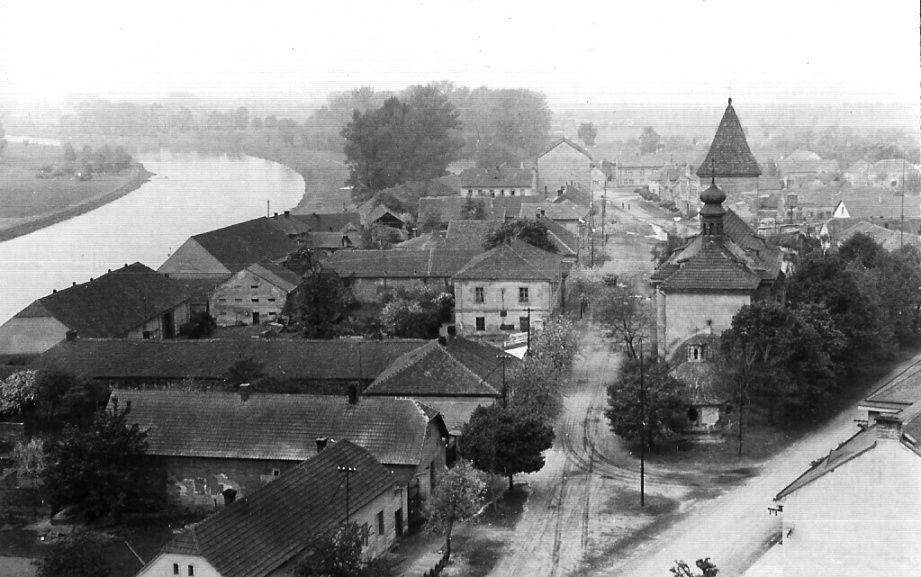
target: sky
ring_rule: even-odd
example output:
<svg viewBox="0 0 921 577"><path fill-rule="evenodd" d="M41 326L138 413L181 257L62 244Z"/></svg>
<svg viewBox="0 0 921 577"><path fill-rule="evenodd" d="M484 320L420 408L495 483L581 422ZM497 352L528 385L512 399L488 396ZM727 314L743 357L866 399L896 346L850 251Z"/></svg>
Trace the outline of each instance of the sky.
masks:
<svg viewBox="0 0 921 577"><path fill-rule="evenodd" d="M384 90L447 79L466 86L523 87L546 92L551 106L602 105L608 102L722 101L725 97L775 99L808 98L918 103L921 74L918 4L913 0L835 1L648 0L591 2L572 0L552 4L495 0L276 2L239 2L231 1L83 2L0 0L0 101L37 98L59 103L69 94L94 94L108 99L159 98L171 92L188 91L203 96L319 95L367 84Z"/></svg>

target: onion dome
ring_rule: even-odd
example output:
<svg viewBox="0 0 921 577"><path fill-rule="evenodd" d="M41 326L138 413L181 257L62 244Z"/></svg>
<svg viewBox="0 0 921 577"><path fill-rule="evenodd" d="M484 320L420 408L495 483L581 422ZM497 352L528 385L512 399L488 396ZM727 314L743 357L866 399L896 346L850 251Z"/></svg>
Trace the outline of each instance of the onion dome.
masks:
<svg viewBox="0 0 921 577"><path fill-rule="evenodd" d="M700 200L706 205L721 205L726 200L726 196L725 192L713 183L707 189L700 194Z"/></svg>

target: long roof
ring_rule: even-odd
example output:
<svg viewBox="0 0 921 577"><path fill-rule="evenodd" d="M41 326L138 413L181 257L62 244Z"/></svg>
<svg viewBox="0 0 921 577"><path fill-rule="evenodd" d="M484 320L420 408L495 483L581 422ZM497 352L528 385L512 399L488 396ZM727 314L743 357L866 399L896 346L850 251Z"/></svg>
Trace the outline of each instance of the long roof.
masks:
<svg viewBox="0 0 921 577"><path fill-rule="evenodd" d="M447 245L439 248L423 250L354 250L337 252L323 263L344 278L449 278L459 270L475 255L481 253L482 249L453 248Z"/></svg>
<svg viewBox="0 0 921 577"><path fill-rule="evenodd" d="M311 232L339 232L353 227L356 229L361 226L361 213L355 212L320 213L298 214L292 215L297 219L309 226Z"/></svg>
<svg viewBox="0 0 921 577"><path fill-rule="evenodd" d="M228 368L239 359L249 357L262 364L262 372L269 377L286 380L373 380L392 362L405 352L424 345L427 341L414 339L373 341L335 340L169 340L79 339L64 341L51 348L33 362L30 369L64 369L78 376L102 380L158 381L203 380L222 380L226 378Z"/></svg>
<svg viewBox="0 0 921 577"><path fill-rule="evenodd" d="M559 281L561 275L562 257L532 246L515 238L511 243L505 243L473 258L452 278L456 280L533 280L553 282Z"/></svg>
<svg viewBox="0 0 921 577"><path fill-rule="evenodd" d="M453 220L448 223L447 233L445 239L446 245L456 249L460 248L484 252L483 244L489 234L493 232L502 225L496 221L474 220Z"/></svg>
<svg viewBox="0 0 921 577"><path fill-rule="evenodd" d="M470 202L480 203L484 210L484 220L502 219L504 215L494 209L492 197L470 197L446 196L444 197L424 197L419 199L419 214L421 219L428 214L438 214L440 222L448 222L454 220L464 220L467 215L467 207Z"/></svg>
<svg viewBox="0 0 921 577"><path fill-rule="evenodd" d="M921 400L921 365L912 365L907 368L899 371L894 374L860 403L860 409L884 410L888 412L901 410Z"/></svg>
<svg viewBox="0 0 921 577"><path fill-rule="evenodd" d="M270 218L263 217L204 233L191 237L213 257L232 273L237 272L250 265L263 260L279 261L295 250L297 246L279 226Z"/></svg>
<svg viewBox="0 0 921 577"><path fill-rule="evenodd" d="M495 168L478 168L463 170L460 175L461 188L490 188L513 187L531 187L533 183L534 173L533 169L521 169L502 167Z"/></svg>
<svg viewBox="0 0 921 577"><path fill-rule="evenodd" d="M410 399L386 397L361 397L357 404L349 404L347 396L251 393L246 397L230 392L159 390L113 390L111 404L117 401L121 407L130 404L129 420L147 432L148 454L158 456L306 461L316 454L316 439L323 437L336 440L349 440L364 448L386 465L416 466L423 461L423 447L429 422L433 420L446 432L437 411Z"/></svg>
<svg viewBox="0 0 921 577"><path fill-rule="evenodd" d="M587 218L590 211L589 207L579 205L569 200L564 200L560 202L541 202L535 199L534 201L525 201L521 206L518 218L535 218L537 214L548 217L559 222L564 221L579 221Z"/></svg>
<svg viewBox="0 0 921 577"><path fill-rule="evenodd" d="M83 337L121 337L151 319L173 309L194 296L196 292L195 288L186 283L175 281L138 262L105 274L93 280L58 291L35 301L14 316L18 318L52 317Z"/></svg>
<svg viewBox="0 0 921 577"><path fill-rule="evenodd" d="M729 103L721 120L707 155L695 174L702 179L709 178L714 174L718 177L756 177L761 175L762 171L750 149L739 119L729 98Z"/></svg>
<svg viewBox="0 0 921 577"><path fill-rule="evenodd" d="M311 540L337 525L344 518L345 498L340 467L349 467L355 470L349 476L349 509L354 512L369 504L383 493L394 489L395 477L367 451L356 444L343 440L335 443L311 459L291 469L277 479L253 493L238 500L181 533L162 549L163 553L195 555L203 557L224 577L263 577L306 550Z"/></svg>
<svg viewBox="0 0 921 577"><path fill-rule="evenodd" d="M921 249L921 240L918 235L912 234L902 234L900 231L888 229L869 222L860 220L855 223L834 236L836 241L842 243L846 241L857 234L863 234L869 237L882 246L885 250L890 251L898 250L902 245L912 245Z"/></svg>

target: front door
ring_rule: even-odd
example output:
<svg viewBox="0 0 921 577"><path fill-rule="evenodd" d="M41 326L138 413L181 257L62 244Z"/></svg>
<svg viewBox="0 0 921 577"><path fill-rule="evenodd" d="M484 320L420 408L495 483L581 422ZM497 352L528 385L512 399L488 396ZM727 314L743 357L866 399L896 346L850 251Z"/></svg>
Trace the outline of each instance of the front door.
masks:
<svg viewBox="0 0 921 577"><path fill-rule="evenodd" d="M255 326L260 324L260 313L255 311L252 314L252 324Z"/></svg>

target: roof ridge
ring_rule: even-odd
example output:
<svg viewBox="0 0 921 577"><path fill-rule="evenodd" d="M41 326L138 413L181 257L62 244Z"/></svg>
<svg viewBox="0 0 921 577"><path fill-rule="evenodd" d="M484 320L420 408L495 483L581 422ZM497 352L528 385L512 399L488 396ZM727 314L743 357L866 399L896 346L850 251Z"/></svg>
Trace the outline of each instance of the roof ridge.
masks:
<svg viewBox="0 0 921 577"><path fill-rule="evenodd" d="M478 380L480 384L485 386L497 394L500 393L496 389L464 363L454 356L449 349L445 349L445 352L452 361L461 367L463 371L472 375L474 379Z"/></svg>

